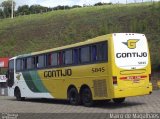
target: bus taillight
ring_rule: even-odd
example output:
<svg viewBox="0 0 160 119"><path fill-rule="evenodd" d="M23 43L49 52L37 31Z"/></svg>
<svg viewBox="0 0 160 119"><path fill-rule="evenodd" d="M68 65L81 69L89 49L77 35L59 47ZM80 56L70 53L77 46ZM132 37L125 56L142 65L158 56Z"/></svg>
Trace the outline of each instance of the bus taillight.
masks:
<svg viewBox="0 0 160 119"><path fill-rule="evenodd" d="M115 76L111 77L113 78L113 84L116 85L117 85L117 77Z"/></svg>

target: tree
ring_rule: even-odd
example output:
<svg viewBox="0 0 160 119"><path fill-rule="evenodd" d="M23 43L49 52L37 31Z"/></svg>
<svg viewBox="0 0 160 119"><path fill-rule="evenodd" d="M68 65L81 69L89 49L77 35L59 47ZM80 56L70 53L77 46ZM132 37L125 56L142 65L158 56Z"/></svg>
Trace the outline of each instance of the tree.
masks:
<svg viewBox="0 0 160 119"><path fill-rule="evenodd" d="M0 9L0 19L3 19L4 17L4 13L2 9Z"/></svg>
<svg viewBox="0 0 160 119"><path fill-rule="evenodd" d="M81 6L77 5L73 5L72 8L81 8Z"/></svg>
<svg viewBox="0 0 160 119"><path fill-rule="evenodd" d="M41 13L45 11L45 13L48 9L49 8L38 5L32 5L32 7L31 5L29 9L32 14L36 13L34 14L38 13Z"/></svg>
<svg viewBox="0 0 160 119"><path fill-rule="evenodd" d="M110 3L103 3L99 2L95 4L94 5L94 6L98 6L107 5L112 5L111 1Z"/></svg>
<svg viewBox="0 0 160 119"><path fill-rule="evenodd" d="M17 13L21 15L26 15L30 14L29 7L28 5L22 5L24 6L19 6L17 10Z"/></svg>
<svg viewBox="0 0 160 119"><path fill-rule="evenodd" d="M3 1L1 4L2 8L3 6L4 17L7 18L5 17L10 17L11 16L12 8L12 0L6 0L8 1ZM13 10L15 7L16 3L14 1L13 4Z"/></svg>
<svg viewBox="0 0 160 119"><path fill-rule="evenodd" d="M105 5L103 3L99 2L97 3L93 6L98 6Z"/></svg>
<svg viewBox="0 0 160 119"><path fill-rule="evenodd" d="M72 8L68 6L66 6L68 5L64 6L59 5L59 6L52 8L55 10L64 10Z"/></svg>

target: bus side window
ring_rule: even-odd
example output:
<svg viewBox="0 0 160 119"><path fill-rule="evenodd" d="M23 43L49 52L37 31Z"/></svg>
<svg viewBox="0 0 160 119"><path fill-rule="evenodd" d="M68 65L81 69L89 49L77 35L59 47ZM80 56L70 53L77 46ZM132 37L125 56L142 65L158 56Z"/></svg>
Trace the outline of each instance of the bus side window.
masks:
<svg viewBox="0 0 160 119"><path fill-rule="evenodd" d="M72 50L70 49L71 50L66 50L64 54L65 54L64 59L66 60L64 60L66 65L71 64L72 64L72 58L73 60L72 55Z"/></svg>
<svg viewBox="0 0 160 119"><path fill-rule="evenodd" d="M43 68L44 66L44 55L42 55L38 56L38 57L37 61L38 59L38 63L37 67L39 68Z"/></svg>
<svg viewBox="0 0 160 119"><path fill-rule="evenodd" d="M22 61L22 70L26 70L27 68L27 58L24 58Z"/></svg>
<svg viewBox="0 0 160 119"><path fill-rule="evenodd" d="M97 52L98 56L97 54L98 58L98 61L106 61L107 59L108 52L107 49L108 51L106 43L99 43L101 44L97 44Z"/></svg>
<svg viewBox="0 0 160 119"><path fill-rule="evenodd" d="M58 64L61 65L63 64L63 52L62 51L58 53Z"/></svg>
<svg viewBox="0 0 160 119"><path fill-rule="evenodd" d="M80 64L82 63L81 58L81 48L79 48L78 51L78 60Z"/></svg>
<svg viewBox="0 0 160 119"><path fill-rule="evenodd" d="M79 60L78 53L78 49L73 49L73 62L74 64L78 64Z"/></svg>
<svg viewBox="0 0 160 119"><path fill-rule="evenodd" d="M31 67L32 69L37 68L38 68L38 62L39 64L38 60L38 56L34 56L33 58L32 56L32 62Z"/></svg>
<svg viewBox="0 0 160 119"><path fill-rule="evenodd" d="M91 54L92 61L95 62L97 61L97 45L93 45L92 47Z"/></svg>
<svg viewBox="0 0 160 119"><path fill-rule="evenodd" d="M29 57L27 59L27 69L32 69L33 64L32 63L32 59L33 58Z"/></svg>
<svg viewBox="0 0 160 119"><path fill-rule="evenodd" d="M53 66L57 66L58 64L58 58L57 53L52 53L51 57L52 61L51 59L51 65Z"/></svg>
<svg viewBox="0 0 160 119"><path fill-rule="evenodd" d="M21 59L17 59L16 62L16 71L21 71L22 69L22 60Z"/></svg>
<svg viewBox="0 0 160 119"><path fill-rule="evenodd" d="M80 57L82 63L86 63L90 61L90 47L88 46L83 47L81 48Z"/></svg>
<svg viewBox="0 0 160 119"><path fill-rule="evenodd" d="M52 65L51 64L52 59L51 54L46 54L46 65L47 67Z"/></svg>

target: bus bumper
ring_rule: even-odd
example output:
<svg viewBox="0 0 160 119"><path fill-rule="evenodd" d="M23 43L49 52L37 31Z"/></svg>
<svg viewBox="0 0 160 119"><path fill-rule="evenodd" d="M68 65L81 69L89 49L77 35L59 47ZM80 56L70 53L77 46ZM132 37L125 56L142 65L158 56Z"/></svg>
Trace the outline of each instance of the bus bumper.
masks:
<svg viewBox="0 0 160 119"><path fill-rule="evenodd" d="M152 93L152 84L151 84L147 86L143 86L128 88L122 88L124 89L120 88L115 88L113 97L111 98L116 98L127 97L136 96L147 95Z"/></svg>

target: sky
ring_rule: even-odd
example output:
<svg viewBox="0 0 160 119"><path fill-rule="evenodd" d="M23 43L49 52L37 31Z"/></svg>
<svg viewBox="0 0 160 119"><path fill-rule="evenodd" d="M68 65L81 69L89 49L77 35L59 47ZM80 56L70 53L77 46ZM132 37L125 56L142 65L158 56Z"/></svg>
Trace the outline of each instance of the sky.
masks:
<svg viewBox="0 0 160 119"><path fill-rule="evenodd" d="M106 3L112 2L113 3L119 3L117 2L122 3L126 3L126 1L129 3L132 2L136 2L134 1L139 2L143 1L141 0L13 0L16 2L16 8L19 6L26 5L30 5L28 6L32 5L37 4L48 7L54 7L60 5L68 5L70 6L75 5L79 5L83 6L84 4L87 5L92 5L99 2ZM0 3L4 1L6 0L0 0ZM144 1L152 1L150 0L143 0ZM156 1L160 1L160 0L153 0Z"/></svg>

